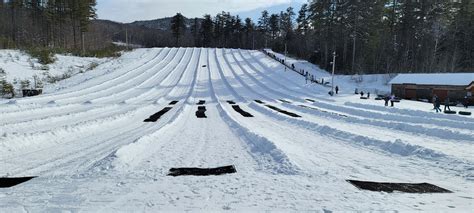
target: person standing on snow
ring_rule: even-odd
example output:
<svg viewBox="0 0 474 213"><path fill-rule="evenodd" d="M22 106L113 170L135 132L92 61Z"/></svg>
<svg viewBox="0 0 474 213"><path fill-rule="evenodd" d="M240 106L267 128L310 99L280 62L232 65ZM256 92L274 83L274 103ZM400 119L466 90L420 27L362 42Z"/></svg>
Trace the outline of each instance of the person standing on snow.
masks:
<svg viewBox="0 0 474 213"><path fill-rule="evenodd" d="M339 88L340 87L336 86L335 89L336 94L338 94Z"/></svg>
<svg viewBox="0 0 474 213"><path fill-rule="evenodd" d="M370 98L370 92L367 93L367 98Z"/></svg>
<svg viewBox="0 0 474 213"><path fill-rule="evenodd" d="M385 105L386 106L388 106L388 104L390 97L388 95L384 97Z"/></svg>

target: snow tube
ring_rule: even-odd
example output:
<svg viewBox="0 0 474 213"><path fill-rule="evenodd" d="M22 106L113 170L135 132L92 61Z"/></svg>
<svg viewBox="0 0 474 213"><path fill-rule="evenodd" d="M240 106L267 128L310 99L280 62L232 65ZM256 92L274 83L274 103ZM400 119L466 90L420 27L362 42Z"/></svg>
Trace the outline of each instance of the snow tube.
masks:
<svg viewBox="0 0 474 213"><path fill-rule="evenodd" d="M445 114L456 114L456 111L444 111Z"/></svg>
<svg viewBox="0 0 474 213"><path fill-rule="evenodd" d="M459 111L460 116L461 115L465 115L470 116L471 114L471 112Z"/></svg>

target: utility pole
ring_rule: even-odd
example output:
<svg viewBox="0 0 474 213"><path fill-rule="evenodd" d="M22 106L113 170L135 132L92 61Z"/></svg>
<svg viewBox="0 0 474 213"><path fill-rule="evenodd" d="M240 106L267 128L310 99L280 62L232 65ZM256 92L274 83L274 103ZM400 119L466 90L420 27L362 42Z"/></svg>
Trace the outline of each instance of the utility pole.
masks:
<svg viewBox="0 0 474 213"><path fill-rule="evenodd" d="M287 57L287 43L285 43L285 55L284 64L283 62L285 69L285 73L287 69L286 63Z"/></svg>
<svg viewBox="0 0 474 213"><path fill-rule="evenodd" d="M334 94L334 77L335 67L336 51L334 51L333 54L333 59L332 66L333 64L332 71L332 81L331 85L332 87L331 92L331 96L335 95Z"/></svg>

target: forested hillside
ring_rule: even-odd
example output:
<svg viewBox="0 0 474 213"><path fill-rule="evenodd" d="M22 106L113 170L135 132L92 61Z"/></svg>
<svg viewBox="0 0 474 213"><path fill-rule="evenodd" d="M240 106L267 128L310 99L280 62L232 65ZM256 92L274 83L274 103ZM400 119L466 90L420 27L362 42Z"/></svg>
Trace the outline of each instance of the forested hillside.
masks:
<svg viewBox="0 0 474 213"><path fill-rule="evenodd" d="M35 46L81 50L106 48L113 41L128 42L146 47L183 46L240 48L251 49L270 48L284 53L286 43L288 54L314 62L326 70L331 67L333 52L336 52L336 71L344 74L418 72L474 72L474 1L464 0L439 0L435 1L421 0L312 0L300 8L291 8L273 15L264 10L259 20L244 19L226 12L222 12L214 16L206 14L201 18L189 19L178 13L175 17L146 21L137 21L129 24L125 24L102 20L95 20L95 0L78 1L68 0L43 1L38 0L11 0L0 3L0 48L15 47L21 48Z"/></svg>

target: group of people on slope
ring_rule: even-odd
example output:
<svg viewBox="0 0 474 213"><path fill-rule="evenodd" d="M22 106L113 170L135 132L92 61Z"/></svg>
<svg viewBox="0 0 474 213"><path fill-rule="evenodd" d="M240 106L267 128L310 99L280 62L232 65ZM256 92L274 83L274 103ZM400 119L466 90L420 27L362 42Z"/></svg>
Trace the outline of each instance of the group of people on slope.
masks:
<svg viewBox="0 0 474 213"><path fill-rule="evenodd" d="M440 109L441 103L440 99L435 93L432 98L432 103L434 108L432 109L436 110L437 114L439 112L442 112L441 107ZM444 101L444 111L451 111L450 106L451 106L451 102L449 97L446 97ZM462 103L465 108L468 108L469 102L467 95L464 99L464 100Z"/></svg>

